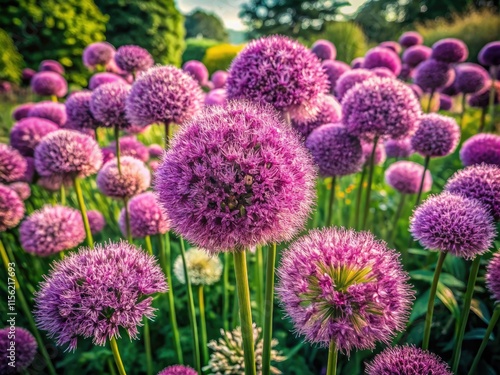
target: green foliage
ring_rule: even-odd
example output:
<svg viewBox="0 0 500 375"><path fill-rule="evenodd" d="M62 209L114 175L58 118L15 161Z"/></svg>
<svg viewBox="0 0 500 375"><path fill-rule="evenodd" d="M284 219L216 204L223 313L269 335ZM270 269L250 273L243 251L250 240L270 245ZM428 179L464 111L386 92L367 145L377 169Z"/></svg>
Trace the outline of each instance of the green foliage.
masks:
<svg viewBox="0 0 500 375"><path fill-rule="evenodd" d="M186 48L182 56L182 61L183 63L187 61L194 60L201 61L205 55L208 48L218 45L219 43L218 41L210 39L186 39Z"/></svg>
<svg viewBox="0 0 500 375"><path fill-rule="evenodd" d="M204 57L202 61L207 68L210 74L211 74L217 70L227 70L231 63L234 58L242 49L245 46L243 45L219 44L221 45L214 46L207 49Z"/></svg>
<svg viewBox="0 0 500 375"><path fill-rule="evenodd" d="M109 15L106 31L106 40L117 47L130 44L138 45L148 50L152 55L156 63L180 65L182 53L184 46L184 21L183 17L176 8L174 0L152 0L148 1L132 0L95 0L98 7L105 14Z"/></svg>
<svg viewBox="0 0 500 375"><path fill-rule="evenodd" d="M225 30L224 25L220 18L216 15L212 13L208 13L200 9L196 9L185 17L186 38L195 38L200 37L226 42L228 41L228 32Z"/></svg>
<svg viewBox="0 0 500 375"><path fill-rule="evenodd" d="M0 47L1 45L0 54L0 80L4 80L15 83L19 83L21 76L22 72L21 68L23 64L23 60L12 40L5 30L0 29Z"/></svg>
<svg viewBox="0 0 500 375"><path fill-rule="evenodd" d="M92 0L0 0L2 12L0 14L0 23L10 36L29 67L36 69L41 61L45 59L56 59L67 69L67 80L82 86L86 85L88 74L81 60L83 49L92 42L104 40L105 24L108 18L101 13Z"/></svg>

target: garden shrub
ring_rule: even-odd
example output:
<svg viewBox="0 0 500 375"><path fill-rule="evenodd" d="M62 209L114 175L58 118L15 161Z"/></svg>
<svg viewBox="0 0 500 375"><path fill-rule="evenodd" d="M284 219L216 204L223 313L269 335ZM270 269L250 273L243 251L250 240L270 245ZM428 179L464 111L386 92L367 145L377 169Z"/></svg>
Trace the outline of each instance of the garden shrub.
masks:
<svg viewBox="0 0 500 375"><path fill-rule="evenodd" d="M215 40L199 38L190 38L186 40L186 47L182 56L182 61L183 63L187 61L194 60L201 61L205 55L207 49L221 43Z"/></svg>
<svg viewBox="0 0 500 375"><path fill-rule="evenodd" d="M244 45L220 44L207 49L204 57L202 61L207 68L210 74L218 70L227 70L235 56L243 49Z"/></svg>
<svg viewBox="0 0 500 375"><path fill-rule="evenodd" d="M6 31L0 28L0 46L3 46L0 50L0 81L5 80L14 83L19 83L20 81L22 71L23 59L14 44L12 40Z"/></svg>

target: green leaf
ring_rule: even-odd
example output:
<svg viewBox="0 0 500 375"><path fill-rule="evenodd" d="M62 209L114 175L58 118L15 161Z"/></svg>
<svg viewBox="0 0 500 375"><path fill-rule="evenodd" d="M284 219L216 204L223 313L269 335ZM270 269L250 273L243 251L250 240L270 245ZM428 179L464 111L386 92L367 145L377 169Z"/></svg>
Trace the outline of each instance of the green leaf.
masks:
<svg viewBox="0 0 500 375"><path fill-rule="evenodd" d="M475 328L470 331L466 332L464 336L464 340L483 340L484 337L486 333L486 328ZM494 340L494 334L492 333L489 338L490 340Z"/></svg>
<svg viewBox="0 0 500 375"><path fill-rule="evenodd" d="M410 254L417 255L421 256L426 257L429 255L429 251L427 250L420 249L416 248L412 248L408 249L408 251Z"/></svg>
<svg viewBox="0 0 500 375"><path fill-rule="evenodd" d="M465 283L448 273L441 273L440 278L440 282L449 287L454 288L461 288L461 289L465 288ZM413 279L427 281L431 284L434 276L434 271L424 270L417 270L412 272L411 270L410 275Z"/></svg>
<svg viewBox="0 0 500 375"><path fill-rule="evenodd" d="M409 324L413 323L416 320L422 316L426 314L430 291L430 289L426 291L421 295L421 296L417 298L413 305L413 307L409 320Z"/></svg>
<svg viewBox="0 0 500 375"><path fill-rule="evenodd" d="M458 320L460 317L460 309L451 289L444 285L443 283L439 282L437 289L437 296L444 305L449 309L452 314L454 318Z"/></svg>
<svg viewBox="0 0 500 375"><path fill-rule="evenodd" d="M482 320L487 324L489 324L491 317L491 315L487 307L484 303L483 301L476 299L472 299L471 304L471 311L472 311Z"/></svg>

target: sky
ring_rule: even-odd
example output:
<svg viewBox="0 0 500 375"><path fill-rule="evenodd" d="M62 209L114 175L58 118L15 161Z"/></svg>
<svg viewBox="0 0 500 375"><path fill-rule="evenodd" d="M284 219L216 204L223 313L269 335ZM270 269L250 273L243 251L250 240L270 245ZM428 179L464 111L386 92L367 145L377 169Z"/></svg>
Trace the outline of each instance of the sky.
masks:
<svg viewBox="0 0 500 375"><path fill-rule="evenodd" d="M185 14L196 8L200 8L215 13L220 17L224 23L226 28L236 30L245 30L245 27L238 17L238 14L243 3L247 2L247 0L175 0L181 12ZM342 13L348 15L352 14L367 0L348 0L351 5L342 8Z"/></svg>

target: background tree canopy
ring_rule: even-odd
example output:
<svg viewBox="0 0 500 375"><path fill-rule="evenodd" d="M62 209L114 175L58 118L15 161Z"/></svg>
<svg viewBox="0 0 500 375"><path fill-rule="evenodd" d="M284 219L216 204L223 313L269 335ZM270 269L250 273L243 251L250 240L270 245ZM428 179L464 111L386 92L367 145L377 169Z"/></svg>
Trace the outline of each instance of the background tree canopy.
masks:
<svg viewBox="0 0 500 375"><path fill-rule="evenodd" d="M219 17L212 13L206 12L200 9L197 9L185 16L185 20L186 38L198 38L200 37L224 42L228 41L228 33L225 29L223 23Z"/></svg>
<svg viewBox="0 0 500 375"><path fill-rule="evenodd" d="M19 83L21 78L21 68L23 61L22 57L15 46L12 40L6 31L0 28L0 46L2 47L0 50L0 80L4 80L15 83Z"/></svg>

